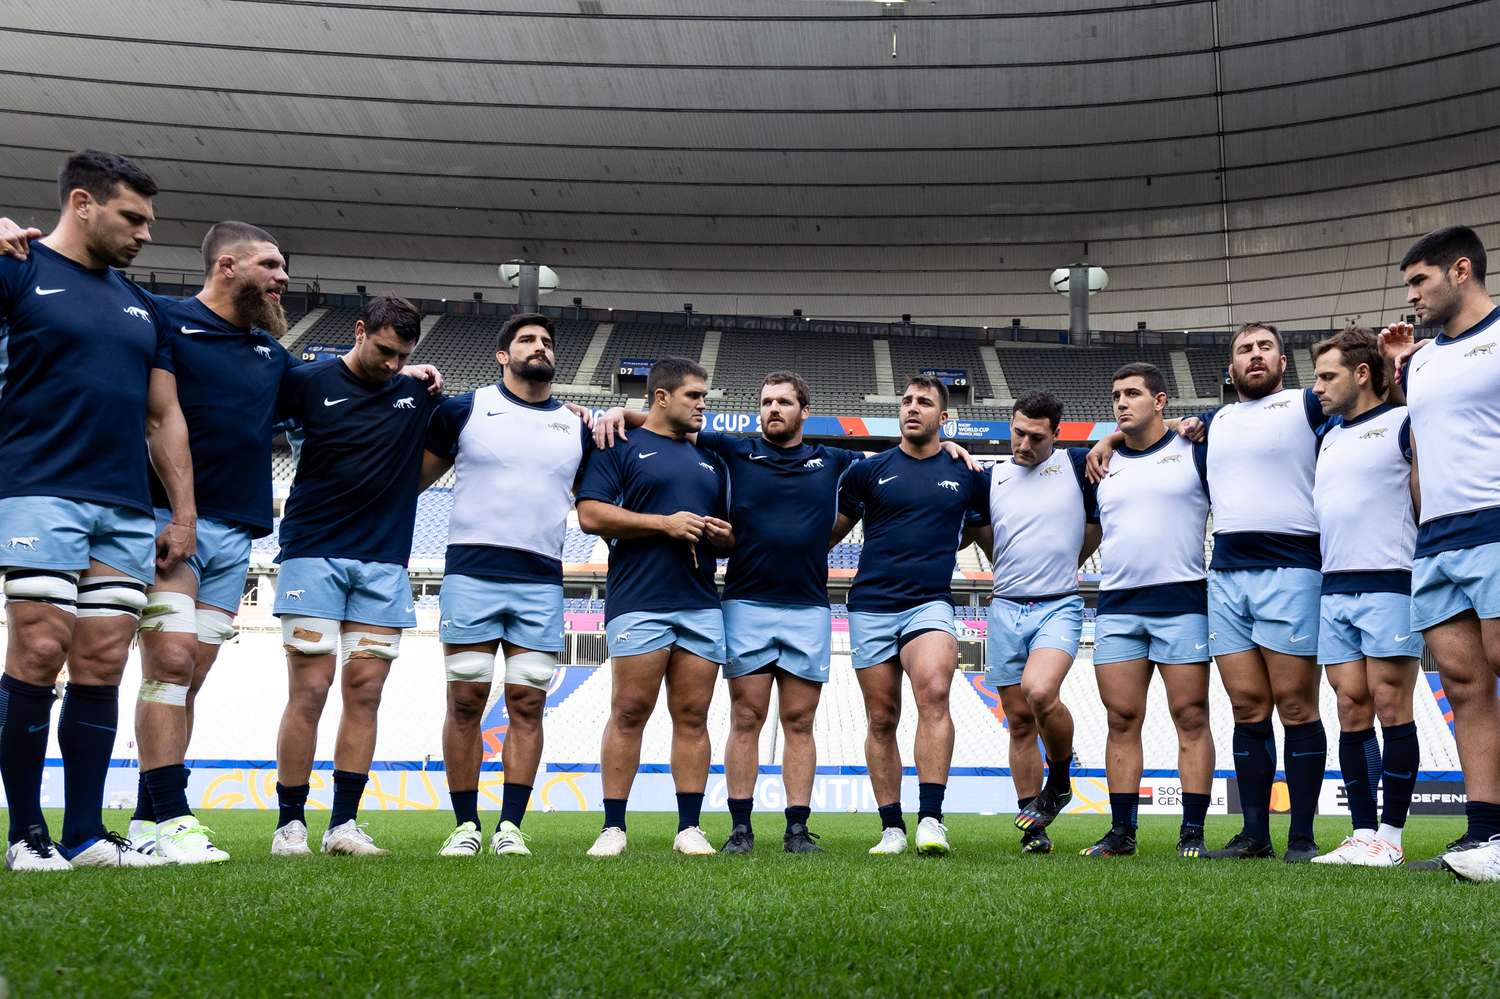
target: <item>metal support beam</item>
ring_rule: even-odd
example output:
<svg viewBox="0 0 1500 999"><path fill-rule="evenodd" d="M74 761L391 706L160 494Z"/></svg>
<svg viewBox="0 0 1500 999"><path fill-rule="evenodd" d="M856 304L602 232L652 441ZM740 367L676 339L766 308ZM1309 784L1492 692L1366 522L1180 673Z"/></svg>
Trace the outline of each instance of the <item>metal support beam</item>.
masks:
<svg viewBox="0 0 1500 999"><path fill-rule="evenodd" d="M1089 268L1087 264L1075 264L1070 267L1069 282L1070 316L1070 342L1076 345L1087 345L1089 341Z"/></svg>
<svg viewBox="0 0 1500 999"><path fill-rule="evenodd" d="M532 313L537 312L539 305L539 265L533 261L520 263L517 307L519 312Z"/></svg>

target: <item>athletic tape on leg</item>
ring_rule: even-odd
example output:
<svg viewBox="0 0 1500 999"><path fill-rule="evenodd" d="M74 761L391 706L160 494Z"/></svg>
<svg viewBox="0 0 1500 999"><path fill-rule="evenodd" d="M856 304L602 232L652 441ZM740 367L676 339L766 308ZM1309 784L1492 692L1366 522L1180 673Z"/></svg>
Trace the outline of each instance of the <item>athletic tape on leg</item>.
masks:
<svg viewBox="0 0 1500 999"><path fill-rule="evenodd" d="M546 691L550 685L557 665L557 654L538 651L526 651L507 656L505 664L505 683L527 686Z"/></svg>
<svg viewBox="0 0 1500 999"><path fill-rule="evenodd" d="M199 642L210 645L219 645L234 637L238 633L233 623L233 616L226 612L218 609L198 608L196 612L196 629Z"/></svg>
<svg viewBox="0 0 1500 999"><path fill-rule="evenodd" d="M149 702L181 707L185 706L189 690L189 686L185 684L175 684L147 679L142 681L138 695L138 701Z"/></svg>
<svg viewBox="0 0 1500 999"><path fill-rule="evenodd" d="M445 656L446 677L448 681L492 683L496 656L492 653L477 651L463 651Z"/></svg>
<svg viewBox="0 0 1500 999"><path fill-rule="evenodd" d="M146 584L130 577L118 576L95 575L81 577L78 587L78 613L80 617L127 616L138 617L147 606Z"/></svg>
<svg viewBox="0 0 1500 999"><path fill-rule="evenodd" d="M344 659L361 658L373 658L391 661L398 657L401 639L401 634L380 634L350 630L341 636L341 647Z"/></svg>
<svg viewBox="0 0 1500 999"><path fill-rule="evenodd" d="M142 632L193 634L198 630L195 600L186 594L166 591L154 591L147 594L147 602L141 614L138 630Z"/></svg>
<svg viewBox="0 0 1500 999"><path fill-rule="evenodd" d="M79 573L62 570L12 569L5 574L3 589L7 602L39 602L51 604L61 610L71 614L77 614L78 582Z"/></svg>
<svg viewBox="0 0 1500 999"><path fill-rule="evenodd" d="M310 656L334 654L339 649L339 622L327 619L288 616L281 619L284 648L290 653Z"/></svg>

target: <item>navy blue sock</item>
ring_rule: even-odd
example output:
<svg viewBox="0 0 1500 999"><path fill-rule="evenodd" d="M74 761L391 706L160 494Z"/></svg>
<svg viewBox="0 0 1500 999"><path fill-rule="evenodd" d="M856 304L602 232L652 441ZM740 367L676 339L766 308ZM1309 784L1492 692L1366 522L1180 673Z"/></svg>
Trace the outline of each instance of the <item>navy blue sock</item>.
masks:
<svg viewBox="0 0 1500 999"><path fill-rule="evenodd" d="M946 783L923 782L918 784L919 792L919 821L924 818L932 817L941 822L943 817L942 807L946 791Z"/></svg>
<svg viewBox="0 0 1500 999"><path fill-rule="evenodd" d="M478 790L462 791L450 791L449 793L456 824L473 823L476 827L480 825L477 806Z"/></svg>
<svg viewBox="0 0 1500 999"><path fill-rule="evenodd" d="M1018 812L1022 811L1035 800L1036 795L1018 796L1017 807Z"/></svg>
<svg viewBox="0 0 1500 999"><path fill-rule="evenodd" d="M604 819L603 828L618 828L622 830L626 830L626 811L627 799L618 799L604 798L603 802L604 810Z"/></svg>
<svg viewBox="0 0 1500 999"><path fill-rule="evenodd" d="M1419 742L1415 721L1403 724L1381 727L1385 742L1382 780L1384 789L1383 798L1382 823L1398 828L1404 827L1413 795L1419 766Z"/></svg>
<svg viewBox="0 0 1500 999"><path fill-rule="evenodd" d="M360 801L368 781L368 775L364 773L356 773L335 769L333 773L334 787L334 796L329 823L331 829L356 818Z"/></svg>
<svg viewBox="0 0 1500 999"><path fill-rule="evenodd" d="M1183 813L1181 825L1181 832L1193 832L1199 835L1203 832L1206 816L1210 802L1210 795L1205 793L1183 792L1182 797L1182 803Z"/></svg>
<svg viewBox="0 0 1500 999"><path fill-rule="evenodd" d="M32 685L6 674L0 677L0 778L3 782L8 804L9 826L7 844L23 840L31 826L40 826L45 832L46 822L40 807L40 796L50 724L50 711L55 696L52 686Z"/></svg>
<svg viewBox="0 0 1500 999"><path fill-rule="evenodd" d="M1055 761L1049 758L1046 762L1047 770L1045 789L1059 795L1071 791L1071 779L1070 768L1071 758L1060 761Z"/></svg>
<svg viewBox="0 0 1500 999"><path fill-rule="evenodd" d="M145 776L145 771L140 771L138 778L137 805L131 817L131 821L155 822L155 814Z"/></svg>
<svg viewBox="0 0 1500 999"><path fill-rule="evenodd" d="M1290 802L1291 820L1288 835L1311 837L1327 761L1327 743L1326 732L1320 720L1285 727L1285 766Z"/></svg>
<svg viewBox="0 0 1500 999"><path fill-rule="evenodd" d="M1484 841L1500 834L1500 804L1478 801L1471 799L1466 804L1468 823L1467 838Z"/></svg>
<svg viewBox="0 0 1500 999"><path fill-rule="evenodd" d="M68 682L59 716L58 738L64 764L64 817L60 844L73 849L105 834L102 818L103 794L117 729L119 693L118 685L89 685Z"/></svg>
<svg viewBox="0 0 1500 999"><path fill-rule="evenodd" d="M506 782L503 786L500 822L510 822L519 828L523 820L532 792L532 785Z"/></svg>
<svg viewBox="0 0 1500 999"><path fill-rule="evenodd" d="M907 830L902 813L902 807L899 801L894 803L878 806L878 812L883 828L899 828L904 834Z"/></svg>
<svg viewBox="0 0 1500 999"><path fill-rule="evenodd" d="M800 824L806 826L810 819L811 810L810 806L789 806L784 811L785 818L788 832L793 825Z"/></svg>
<svg viewBox="0 0 1500 999"><path fill-rule="evenodd" d="M727 803L732 827L743 826L753 830L752 819L754 798L729 798Z"/></svg>
<svg viewBox="0 0 1500 999"><path fill-rule="evenodd" d="M278 781L275 786L279 812L277 827L281 828L293 821L305 822L305 806L310 790L310 784L292 786L284 785Z"/></svg>
<svg viewBox="0 0 1500 999"><path fill-rule="evenodd" d="M701 792L677 792L676 796L679 822L678 831L700 825L702 803L705 795Z"/></svg>
<svg viewBox="0 0 1500 999"><path fill-rule="evenodd" d="M1137 816L1139 797L1139 792L1114 793L1109 794L1112 828L1122 828L1134 831L1137 827Z"/></svg>
<svg viewBox="0 0 1500 999"><path fill-rule="evenodd" d="M1341 731L1339 739L1339 758L1353 829L1376 829L1376 786L1381 770L1379 744L1373 728L1360 731Z"/></svg>
<svg viewBox="0 0 1500 999"><path fill-rule="evenodd" d="M1232 745L1238 790L1243 814L1243 833L1261 841L1269 841L1269 814L1276 759L1272 721L1268 718L1257 722L1236 724L1233 731Z"/></svg>
<svg viewBox="0 0 1500 999"><path fill-rule="evenodd" d="M185 766L178 764L159 767L142 773L142 778L148 786L148 797L153 806L153 821L163 822L192 814L188 804L186 793L189 772Z"/></svg>

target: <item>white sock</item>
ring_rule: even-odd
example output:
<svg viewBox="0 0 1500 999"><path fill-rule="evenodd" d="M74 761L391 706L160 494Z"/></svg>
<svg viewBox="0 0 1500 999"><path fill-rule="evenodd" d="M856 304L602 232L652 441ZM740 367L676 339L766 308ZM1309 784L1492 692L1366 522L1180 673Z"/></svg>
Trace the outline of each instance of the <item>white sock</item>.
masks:
<svg viewBox="0 0 1500 999"><path fill-rule="evenodd" d="M1353 830L1352 838L1361 842L1368 842L1372 840L1376 837L1376 830L1368 828L1358 828Z"/></svg>
<svg viewBox="0 0 1500 999"><path fill-rule="evenodd" d="M1381 823L1377 834L1379 838L1392 845L1400 847L1402 843L1403 828Z"/></svg>
<svg viewBox="0 0 1500 999"><path fill-rule="evenodd" d="M128 833L128 837L133 839L146 833L154 833L156 829L156 823L152 821L132 819L129 824Z"/></svg>

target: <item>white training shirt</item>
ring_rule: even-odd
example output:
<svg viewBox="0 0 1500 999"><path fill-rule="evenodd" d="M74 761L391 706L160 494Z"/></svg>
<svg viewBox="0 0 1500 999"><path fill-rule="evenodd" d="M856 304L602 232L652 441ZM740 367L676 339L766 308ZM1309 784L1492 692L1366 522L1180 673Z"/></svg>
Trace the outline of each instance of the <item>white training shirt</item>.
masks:
<svg viewBox="0 0 1500 999"><path fill-rule="evenodd" d="M1206 447L1191 443L1170 430L1157 443L1139 452L1123 447L1115 450L1107 475L1097 486L1098 511L1102 530L1099 614L1206 613L1207 598L1204 535L1210 505L1205 467Z"/></svg>
<svg viewBox="0 0 1500 999"><path fill-rule="evenodd" d="M994 543L991 555L994 597L1027 602L1077 593L1077 569L1088 512L1092 506L1093 487L1084 473L1087 452L1082 449L1055 449L1046 460L1033 467L1019 465L1011 457L991 467L989 501Z"/></svg>
<svg viewBox="0 0 1500 999"><path fill-rule="evenodd" d="M1406 369L1408 405L1420 488L1421 523L1414 552L1418 557L1500 541L1500 317L1498 308L1473 328L1455 339L1441 336L1412 356Z"/></svg>
<svg viewBox="0 0 1500 999"><path fill-rule="evenodd" d="M1208 419L1208 483L1212 499L1215 545L1213 570L1253 569L1287 567L1320 568L1320 558L1313 495L1319 429L1326 421L1316 395L1309 389L1285 389L1260 399L1234 403L1215 410Z"/></svg>
<svg viewBox="0 0 1500 999"><path fill-rule="evenodd" d="M1410 467L1408 408L1384 402L1349 422L1337 421L1324 433L1319 454L1314 494L1321 546L1324 593L1410 592L1412 561L1417 529L1409 489Z"/></svg>

